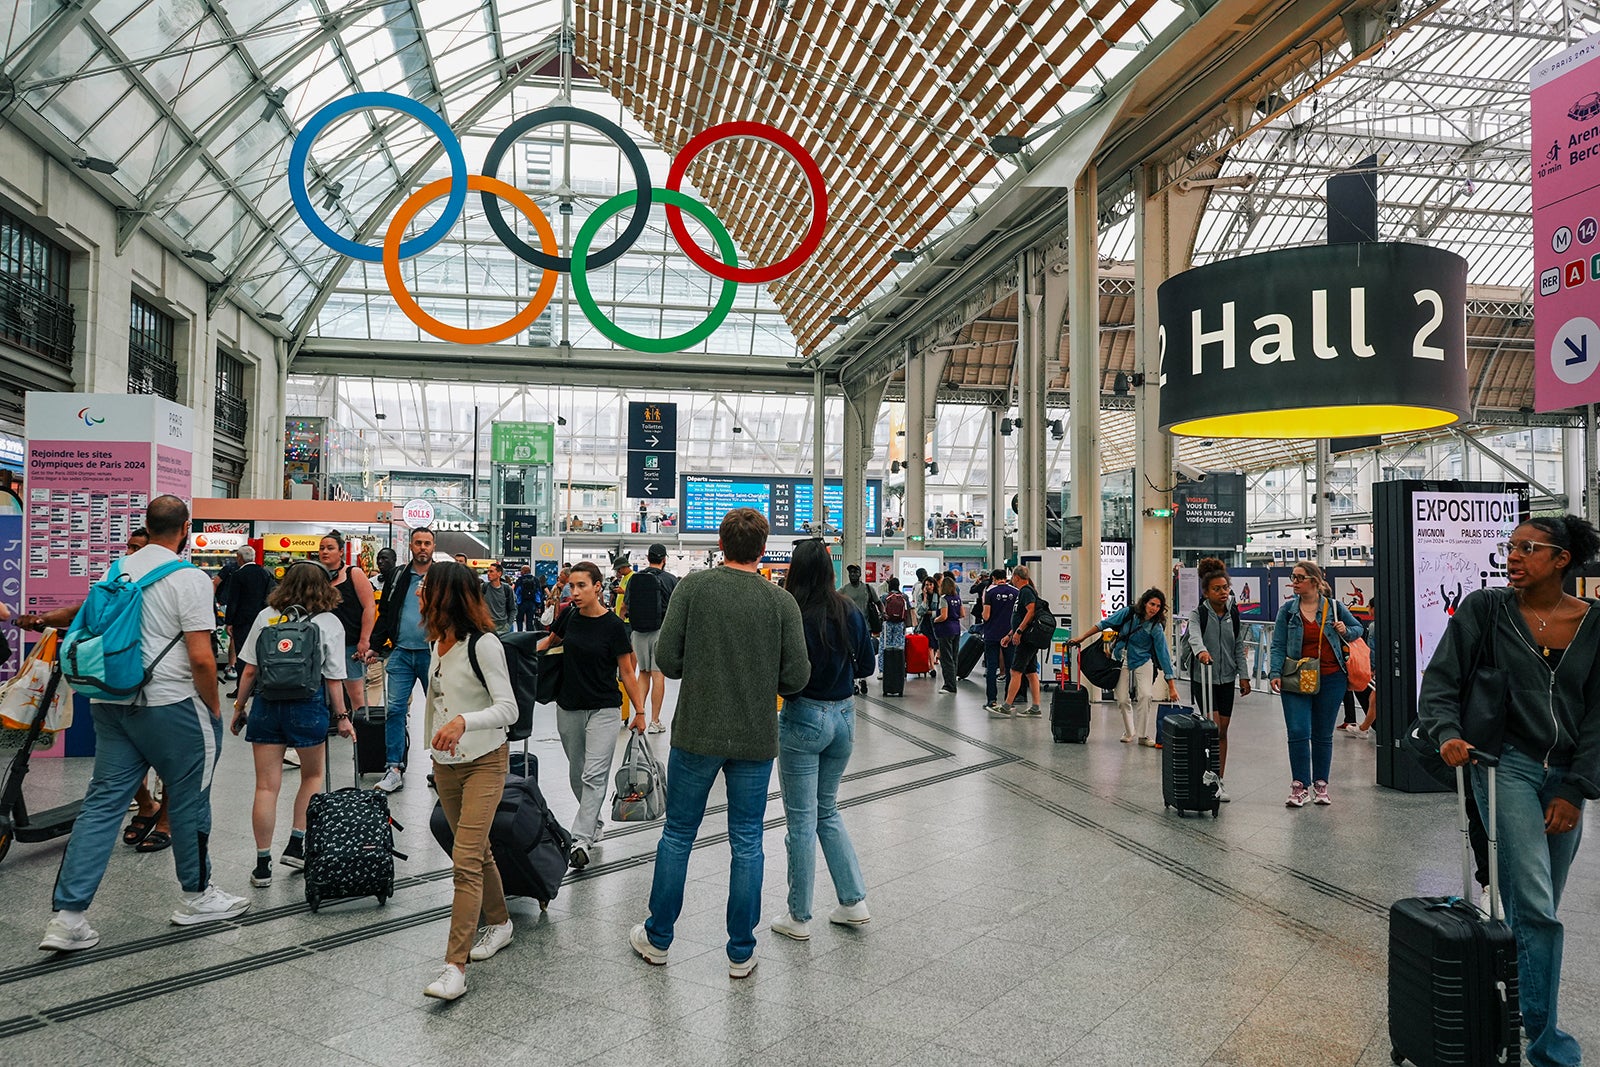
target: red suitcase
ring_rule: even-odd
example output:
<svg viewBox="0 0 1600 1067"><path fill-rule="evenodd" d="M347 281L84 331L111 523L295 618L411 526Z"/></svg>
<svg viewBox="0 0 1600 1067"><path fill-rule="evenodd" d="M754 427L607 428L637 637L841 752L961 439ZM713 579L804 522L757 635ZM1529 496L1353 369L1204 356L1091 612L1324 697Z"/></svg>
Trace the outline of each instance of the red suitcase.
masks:
<svg viewBox="0 0 1600 1067"><path fill-rule="evenodd" d="M929 640L924 634L908 633L905 639L905 650L906 672L908 676L931 674L933 670Z"/></svg>

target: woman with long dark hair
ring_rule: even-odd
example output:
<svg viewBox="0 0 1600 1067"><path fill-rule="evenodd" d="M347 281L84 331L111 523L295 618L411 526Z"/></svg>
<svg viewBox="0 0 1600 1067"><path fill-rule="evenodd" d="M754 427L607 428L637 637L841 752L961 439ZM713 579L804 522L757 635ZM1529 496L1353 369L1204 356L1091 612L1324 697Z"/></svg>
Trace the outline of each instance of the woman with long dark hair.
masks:
<svg viewBox="0 0 1600 1067"><path fill-rule="evenodd" d="M423 990L427 997L452 1001L464 994L467 962L488 960L512 940L513 930L501 881L490 846L489 833L510 765L506 729L517 721L518 711L505 656L476 575L465 564L434 563L417 586L422 624L432 647L424 718L439 801L455 838L452 853L454 893L445 964L439 976Z"/></svg>
<svg viewBox="0 0 1600 1067"><path fill-rule="evenodd" d="M330 708L341 736L354 737L343 692L345 669L343 627L334 613L340 601L323 568L304 560L289 567L279 585L268 595L268 606L258 613L238 651L241 672L231 728L236 736L242 729L251 745L256 779L252 808L252 825L258 854L250 884L261 889L272 882L271 853L285 754L293 746L300 760L300 779L293 806L291 835L280 859L286 867L303 869L306 814L310 798L322 789ZM306 700L252 699L258 681L257 644L264 629L299 616L316 624L321 647L324 688Z"/></svg>
<svg viewBox="0 0 1600 1067"><path fill-rule="evenodd" d="M816 844L820 840L839 903L830 914L830 923L859 926L869 920L864 882L857 857L837 807L837 789L853 749L855 680L872 676L875 660L867 621L858 608L835 588L835 573L827 546L818 538L796 544L784 585L800 606L811 667L811 679L802 693L785 699L779 718L779 769L787 824L786 837L789 891L787 913L773 920L772 931L799 941L810 938Z"/></svg>
<svg viewBox="0 0 1600 1067"><path fill-rule="evenodd" d="M1271 689L1281 694L1293 783L1285 806L1301 808L1310 800L1325 806L1331 804L1329 789L1334 730L1348 685L1345 663L1347 644L1364 633L1360 622L1334 597L1318 565L1301 560L1292 567L1291 582L1295 595L1281 606L1274 629L1269 671ZM1306 692L1304 680L1314 671L1317 676L1315 692ZM1285 662L1297 661L1302 667L1285 677Z"/></svg>
<svg viewBox="0 0 1600 1067"><path fill-rule="evenodd" d="M1167 597L1159 588L1151 587L1144 591L1133 605L1118 609L1091 629L1066 643L1069 651L1104 629L1115 633L1111 656L1122 664L1115 691L1117 704L1124 723L1123 743L1131 743L1136 739L1141 746L1155 747L1154 726L1158 671L1165 677L1169 701L1176 704L1178 697L1175 675L1166 641Z"/></svg>
<svg viewBox="0 0 1600 1067"><path fill-rule="evenodd" d="M362 567L345 564L345 538L339 531L331 531L319 541L318 560L329 573L333 588L339 594L340 602L333 613L341 622L344 632L345 702L348 709L360 708L365 702L366 657L369 650L371 633L376 619L376 602L372 584Z"/></svg>
<svg viewBox="0 0 1600 1067"><path fill-rule="evenodd" d="M960 640L964 606L957 586L951 575L947 574L941 580L938 614L935 619L935 632L938 638L940 653L940 664L943 680L942 692L957 693L957 651Z"/></svg>
<svg viewBox="0 0 1600 1067"><path fill-rule="evenodd" d="M1535 517L1519 525L1505 547L1509 588L1485 588L1467 595L1457 607L1423 676L1418 719L1448 765L1461 766L1473 759L1474 747L1492 739L1464 737L1462 702L1481 654L1509 674L1508 697L1495 728L1503 732L1497 783L1497 836L1504 910L1517 939L1520 1004L1529 1064L1535 1067L1569 1067L1583 1061L1579 1042L1559 1028L1557 1007L1565 930L1556 912L1580 841L1585 800L1600 799L1600 614L1597 601L1566 594L1562 583L1570 571L1600 555L1600 533L1582 517ZM1486 771L1475 766L1470 774L1480 811L1488 812Z"/></svg>

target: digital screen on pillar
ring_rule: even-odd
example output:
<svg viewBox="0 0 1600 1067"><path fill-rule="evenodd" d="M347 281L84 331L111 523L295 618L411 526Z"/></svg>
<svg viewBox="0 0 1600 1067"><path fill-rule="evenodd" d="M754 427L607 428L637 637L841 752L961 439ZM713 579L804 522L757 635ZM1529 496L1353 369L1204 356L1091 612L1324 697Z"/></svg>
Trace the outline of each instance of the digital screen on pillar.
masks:
<svg viewBox="0 0 1600 1067"><path fill-rule="evenodd" d="M682 510L682 533L717 533L724 515L734 508L749 507L761 512L768 519L771 537L800 536L815 533L840 534L843 516L843 487L841 478L825 479L824 500L827 518L826 531L813 524L813 483L811 478L736 474L681 474L678 500ZM864 488L864 532L868 537L881 534L883 487L881 479L868 479Z"/></svg>

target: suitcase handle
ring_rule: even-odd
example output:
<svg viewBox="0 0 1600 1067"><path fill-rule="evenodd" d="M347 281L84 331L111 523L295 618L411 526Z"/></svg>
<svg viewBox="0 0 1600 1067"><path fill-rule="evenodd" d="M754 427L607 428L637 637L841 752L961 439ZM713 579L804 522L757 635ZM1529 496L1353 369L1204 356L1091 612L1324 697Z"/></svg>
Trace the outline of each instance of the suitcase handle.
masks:
<svg viewBox="0 0 1600 1067"><path fill-rule="evenodd" d="M1497 796L1496 772L1499 762L1499 757L1473 749L1473 759L1487 768L1488 811L1485 819L1489 856L1489 911L1491 916L1500 911L1500 889L1498 863ZM1462 843L1463 900L1471 901L1473 883L1469 820L1467 810L1466 783L1466 769L1463 765L1455 768L1456 775L1458 820Z"/></svg>

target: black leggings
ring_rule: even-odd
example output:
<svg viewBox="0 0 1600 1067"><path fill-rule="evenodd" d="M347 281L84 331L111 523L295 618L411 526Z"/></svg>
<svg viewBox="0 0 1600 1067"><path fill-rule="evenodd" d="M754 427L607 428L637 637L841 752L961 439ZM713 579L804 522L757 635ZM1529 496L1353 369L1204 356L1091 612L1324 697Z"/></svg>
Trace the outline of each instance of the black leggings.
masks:
<svg viewBox="0 0 1600 1067"><path fill-rule="evenodd" d="M957 663L960 634L939 637L939 664L944 686L948 688L957 688Z"/></svg>

